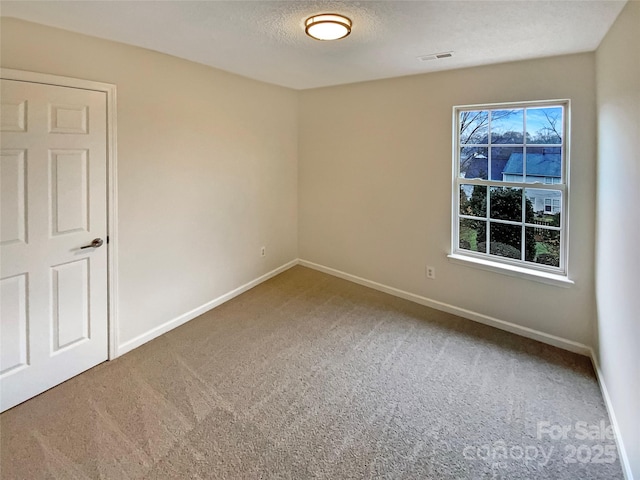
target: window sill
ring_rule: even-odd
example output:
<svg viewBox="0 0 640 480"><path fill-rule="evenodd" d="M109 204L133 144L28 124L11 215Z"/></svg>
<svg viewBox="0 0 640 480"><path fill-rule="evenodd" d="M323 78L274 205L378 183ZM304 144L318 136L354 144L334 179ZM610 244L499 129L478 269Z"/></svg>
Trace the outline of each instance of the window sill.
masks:
<svg viewBox="0 0 640 480"><path fill-rule="evenodd" d="M566 276L529 269L522 267L508 265L488 260L469 257L457 254L449 254L448 258L451 262L469 267L473 267L505 275L521 278L550 285L567 288L575 284Z"/></svg>

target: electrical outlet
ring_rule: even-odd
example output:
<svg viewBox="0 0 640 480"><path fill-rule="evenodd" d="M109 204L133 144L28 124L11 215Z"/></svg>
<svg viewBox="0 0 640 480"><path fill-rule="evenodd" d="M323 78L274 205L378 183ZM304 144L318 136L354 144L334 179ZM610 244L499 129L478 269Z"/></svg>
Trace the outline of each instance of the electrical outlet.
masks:
<svg viewBox="0 0 640 480"><path fill-rule="evenodd" d="M264 247L261 247L261 257L265 257L266 255L266 247L262 246Z"/></svg>
<svg viewBox="0 0 640 480"><path fill-rule="evenodd" d="M426 266L426 277L429 279L435 279L435 267L431 266Z"/></svg>

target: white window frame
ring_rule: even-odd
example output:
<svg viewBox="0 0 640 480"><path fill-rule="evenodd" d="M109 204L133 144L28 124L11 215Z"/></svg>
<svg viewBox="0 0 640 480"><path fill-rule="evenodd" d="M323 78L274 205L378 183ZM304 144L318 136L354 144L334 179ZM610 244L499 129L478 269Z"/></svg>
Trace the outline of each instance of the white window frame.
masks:
<svg viewBox="0 0 640 480"><path fill-rule="evenodd" d="M570 111L570 99L535 101L457 106L453 106L453 163L452 202L452 225L451 248L448 258L453 262L482 269L565 287L573 284L568 275L569 198ZM526 137L523 144L499 144L503 147L523 147L523 173L521 182L508 182L497 180L491 180L489 174L487 180L464 178L460 176L460 138L459 125L460 113L466 111L520 109L559 106L563 107L563 116L562 121L563 135L561 147L562 175L559 183L526 183L526 147L546 147L550 145L526 144ZM547 189L562 192L561 209L562 213L560 227L552 228L560 231L560 259L558 267L545 265L520 259L514 259L459 248L460 204L460 187L462 185L474 185L523 188L523 207L526 200L524 188ZM492 143L489 135L488 144L476 145L464 145L488 148L490 158ZM490 208L488 204L486 215L487 231L490 227ZM534 227L538 225L522 222L524 243L524 227ZM526 133L526 114L525 116L524 131ZM488 127L489 133L491 126L489 122Z"/></svg>

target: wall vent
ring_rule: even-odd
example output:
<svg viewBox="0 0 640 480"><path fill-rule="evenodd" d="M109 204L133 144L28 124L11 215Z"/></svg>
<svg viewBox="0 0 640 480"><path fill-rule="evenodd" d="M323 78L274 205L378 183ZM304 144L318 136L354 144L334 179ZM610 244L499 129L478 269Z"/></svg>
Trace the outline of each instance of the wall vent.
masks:
<svg viewBox="0 0 640 480"><path fill-rule="evenodd" d="M453 56L453 51L448 51L450 52L444 52L425 55L417 57L419 61L428 61L432 60L448 58Z"/></svg>

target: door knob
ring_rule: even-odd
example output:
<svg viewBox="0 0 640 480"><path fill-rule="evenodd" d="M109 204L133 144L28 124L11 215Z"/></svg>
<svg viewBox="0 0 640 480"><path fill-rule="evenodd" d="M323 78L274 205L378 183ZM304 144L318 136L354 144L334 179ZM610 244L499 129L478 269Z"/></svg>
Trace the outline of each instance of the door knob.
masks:
<svg viewBox="0 0 640 480"><path fill-rule="evenodd" d="M102 246L104 242L103 241L101 238L96 238L92 240L92 242L88 245L87 245L80 247L81 249L92 248L98 248Z"/></svg>

